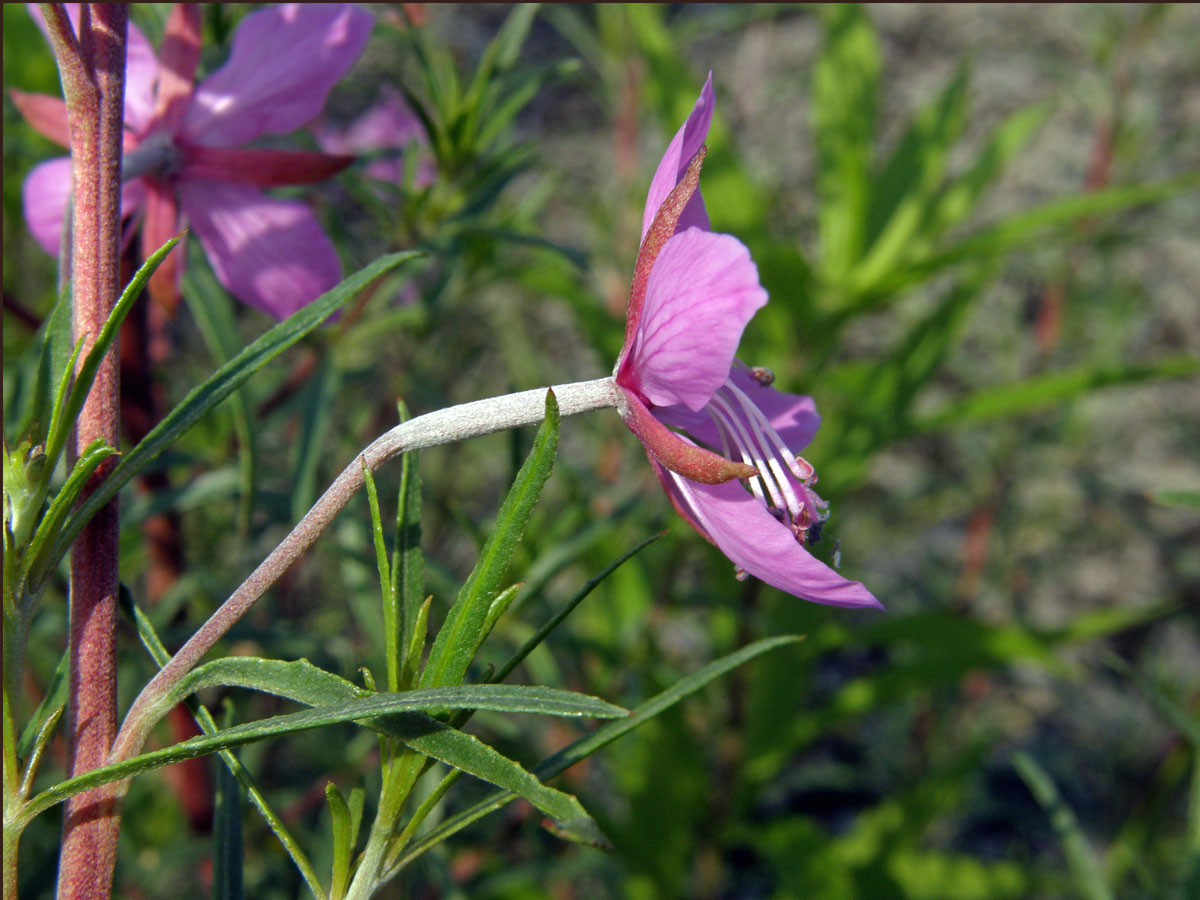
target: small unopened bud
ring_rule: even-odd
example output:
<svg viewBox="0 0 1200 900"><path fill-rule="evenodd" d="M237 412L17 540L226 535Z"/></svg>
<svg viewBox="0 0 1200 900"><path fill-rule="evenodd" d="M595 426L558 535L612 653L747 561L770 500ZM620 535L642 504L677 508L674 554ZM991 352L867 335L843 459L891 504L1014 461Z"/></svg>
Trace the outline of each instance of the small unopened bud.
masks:
<svg viewBox="0 0 1200 900"><path fill-rule="evenodd" d="M750 370L751 374L758 383L763 386L769 386L773 384L776 376L772 370L763 366L753 366Z"/></svg>

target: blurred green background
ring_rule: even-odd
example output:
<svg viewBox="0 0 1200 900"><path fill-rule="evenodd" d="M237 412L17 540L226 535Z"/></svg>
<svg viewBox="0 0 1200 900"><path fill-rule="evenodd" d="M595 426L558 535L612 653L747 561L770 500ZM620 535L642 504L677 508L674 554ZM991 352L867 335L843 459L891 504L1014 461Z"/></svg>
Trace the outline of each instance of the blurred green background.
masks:
<svg viewBox="0 0 1200 900"><path fill-rule="evenodd" d="M361 445L394 423L397 397L415 413L503 392L605 375L616 356L648 178L711 68L718 102L702 184L713 226L748 244L772 301L748 328L739 356L775 370L778 387L814 395L825 422L809 452L832 512L823 543L887 605L886 613L846 613L734 580L731 564L674 517L634 439L612 412L564 420L560 457L511 576L527 583L480 659L497 664L603 565L658 528L670 532L603 583L516 679L571 688L632 706L712 659L767 634L808 635L735 673L563 776L616 846L614 853L558 842L523 803L483 820L418 861L383 897L773 899L1200 898L1200 56L1200 8L1193 6L548 6L529 13L502 6L381 7L368 51L325 108L332 124L352 122L392 84L426 108L430 141L410 148L407 184L368 182L359 166L307 192L351 271L395 247L426 247L430 256L258 375L160 460L166 488L131 490L123 501L123 579L141 603L155 562L143 529L152 514L174 514L186 567L151 611L168 644L178 644L266 553ZM226 650L313 660L350 678L361 664L380 672L378 593L364 499L340 517L315 550L231 634ZM533 432L513 432L422 453L427 584L439 616L472 562ZM55 149L25 127L7 96L4 103L5 407L20 406L35 328L53 298L54 268L21 223L20 180ZM161 773L135 780L124 827L117 897L202 896L210 840ZM376 740L349 727L252 746L240 754L317 861L328 856L324 782L357 785ZM224 296L193 246L184 305L154 379L167 406L270 322ZM49 54L21 8L4 7L4 86L56 92ZM246 810L246 896L300 897L304 888L264 825ZM472 727L529 765L573 738L582 726L480 714ZM29 696L39 698L64 646L62 596L49 593L32 638ZM22 897L49 896L59 824L51 814L33 824L22 845ZM205 65L218 65L245 4L207 8ZM152 669L129 636L120 687L125 705ZM157 43L169 5L145 4L132 17ZM276 710L270 698L235 695L240 720ZM449 815L483 790L464 782L444 802ZM381 495L395 497L398 465L381 474ZM411 178L421 159L437 168L432 185Z"/></svg>

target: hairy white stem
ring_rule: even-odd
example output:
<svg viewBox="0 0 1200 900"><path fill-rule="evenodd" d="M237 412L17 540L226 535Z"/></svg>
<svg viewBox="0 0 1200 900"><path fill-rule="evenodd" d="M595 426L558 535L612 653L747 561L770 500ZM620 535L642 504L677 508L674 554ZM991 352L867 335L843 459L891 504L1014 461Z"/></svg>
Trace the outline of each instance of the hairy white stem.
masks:
<svg viewBox="0 0 1200 900"><path fill-rule="evenodd" d="M153 722L148 714L153 712L158 702L309 547L364 484L364 467L374 472L386 461L402 453L543 421L547 389L540 388L446 408L410 419L382 435L355 457L296 526L142 690L129 711L113 745L109 760L113 764L138 754ZM618 405L620 391L610 377L552 387L562 416Z"/></svg>

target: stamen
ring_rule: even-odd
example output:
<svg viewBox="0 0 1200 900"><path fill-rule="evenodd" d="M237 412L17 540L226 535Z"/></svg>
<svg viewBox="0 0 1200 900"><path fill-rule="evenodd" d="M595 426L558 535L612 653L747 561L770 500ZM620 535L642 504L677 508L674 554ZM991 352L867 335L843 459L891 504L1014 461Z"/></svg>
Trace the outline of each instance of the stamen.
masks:
<svg viewBox="0 0 1200 900"><path fill-rule="evenodd" d="M803 482L808 483L815 478L815 468L801 457L797 457L786 445L759 407L730 380L723 387L734 396L749 418L759 423L764 433L776 451L784 460L794 475Z"/></svg>
<svg viewBox="0 0 1200 900"><path fill-rule="evenodd" d="M761 411L739 390L730 383L725 386L735 392L731 394L746 414L747 423L756 439L756 446L761 452L762 460L755 463L762 476L764 461L771 473L780 493L787 499L786 507L794 517L803 505L796 494L782 469L777 455L771 452L773 446L777 452L788 452L779 437ZM732 416L732 410L728 408L728 402L718 394L713 399L723 404ZM733 415L734 420L742 424L737 416Z"/></svg>
<svg viewBox="0 0 1200 900"><path fill-rule="evenodd" d="M772 504L795 515L801 505L783 474L776 458L770 454L761 434L751 421L754 436L747 432L741 419L737 416L724 398L718 392L710 402L710 408L714 407L719 411L722 424L734 431L734 441L745 454L749 452L751 459L745 460L759 469L759 476L772 499Z"/></svg>

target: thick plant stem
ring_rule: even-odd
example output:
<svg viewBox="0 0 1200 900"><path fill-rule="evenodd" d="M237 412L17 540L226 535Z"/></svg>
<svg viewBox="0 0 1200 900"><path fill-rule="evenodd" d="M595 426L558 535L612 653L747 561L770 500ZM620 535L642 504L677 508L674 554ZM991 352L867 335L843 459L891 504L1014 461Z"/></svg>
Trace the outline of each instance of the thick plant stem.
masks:
<svg viewBox="0 0 1200 900"><path fill-rule="evenodd" d="M89 346L108 316L119 294L121 156L123 132L123 103L128 7L117 4L86 4L81 7L77 37L61 5L42 5L59 66L67 108L71 147L73 198L72 245L73 337ZM71 551L68 651L70 662L66 725L69 775L78 775L106 762L116 729L116 679L115 634L118 581L118 521L115 501L97 514L80 534ZM105 898L110 896L120 815L112 787L103 787L71 798L65 812L58 884L59 898ZM103 360L76 424L76 452L100 438L113 447L119 446L119 391L116 347ZM93 476L92 485L106 477L110 468L102 465Z"/></svg>
<svg viewBox="0 0 1200 900"><path fill-rule="evenodd" d="M542 421L545 413L546 388L541 388L451 407L410 419L379 437L348 465L289 534L213 614L140 693L126 717L112 749L108 762L116 763L138 753L153 722L146 715L157 706L157 700L180 680L277 579L303 554L364 484L364 467L373 473L386 461L402 453ZM620 391L609 377L553 387L562 416L617 405Z"/></svg>

